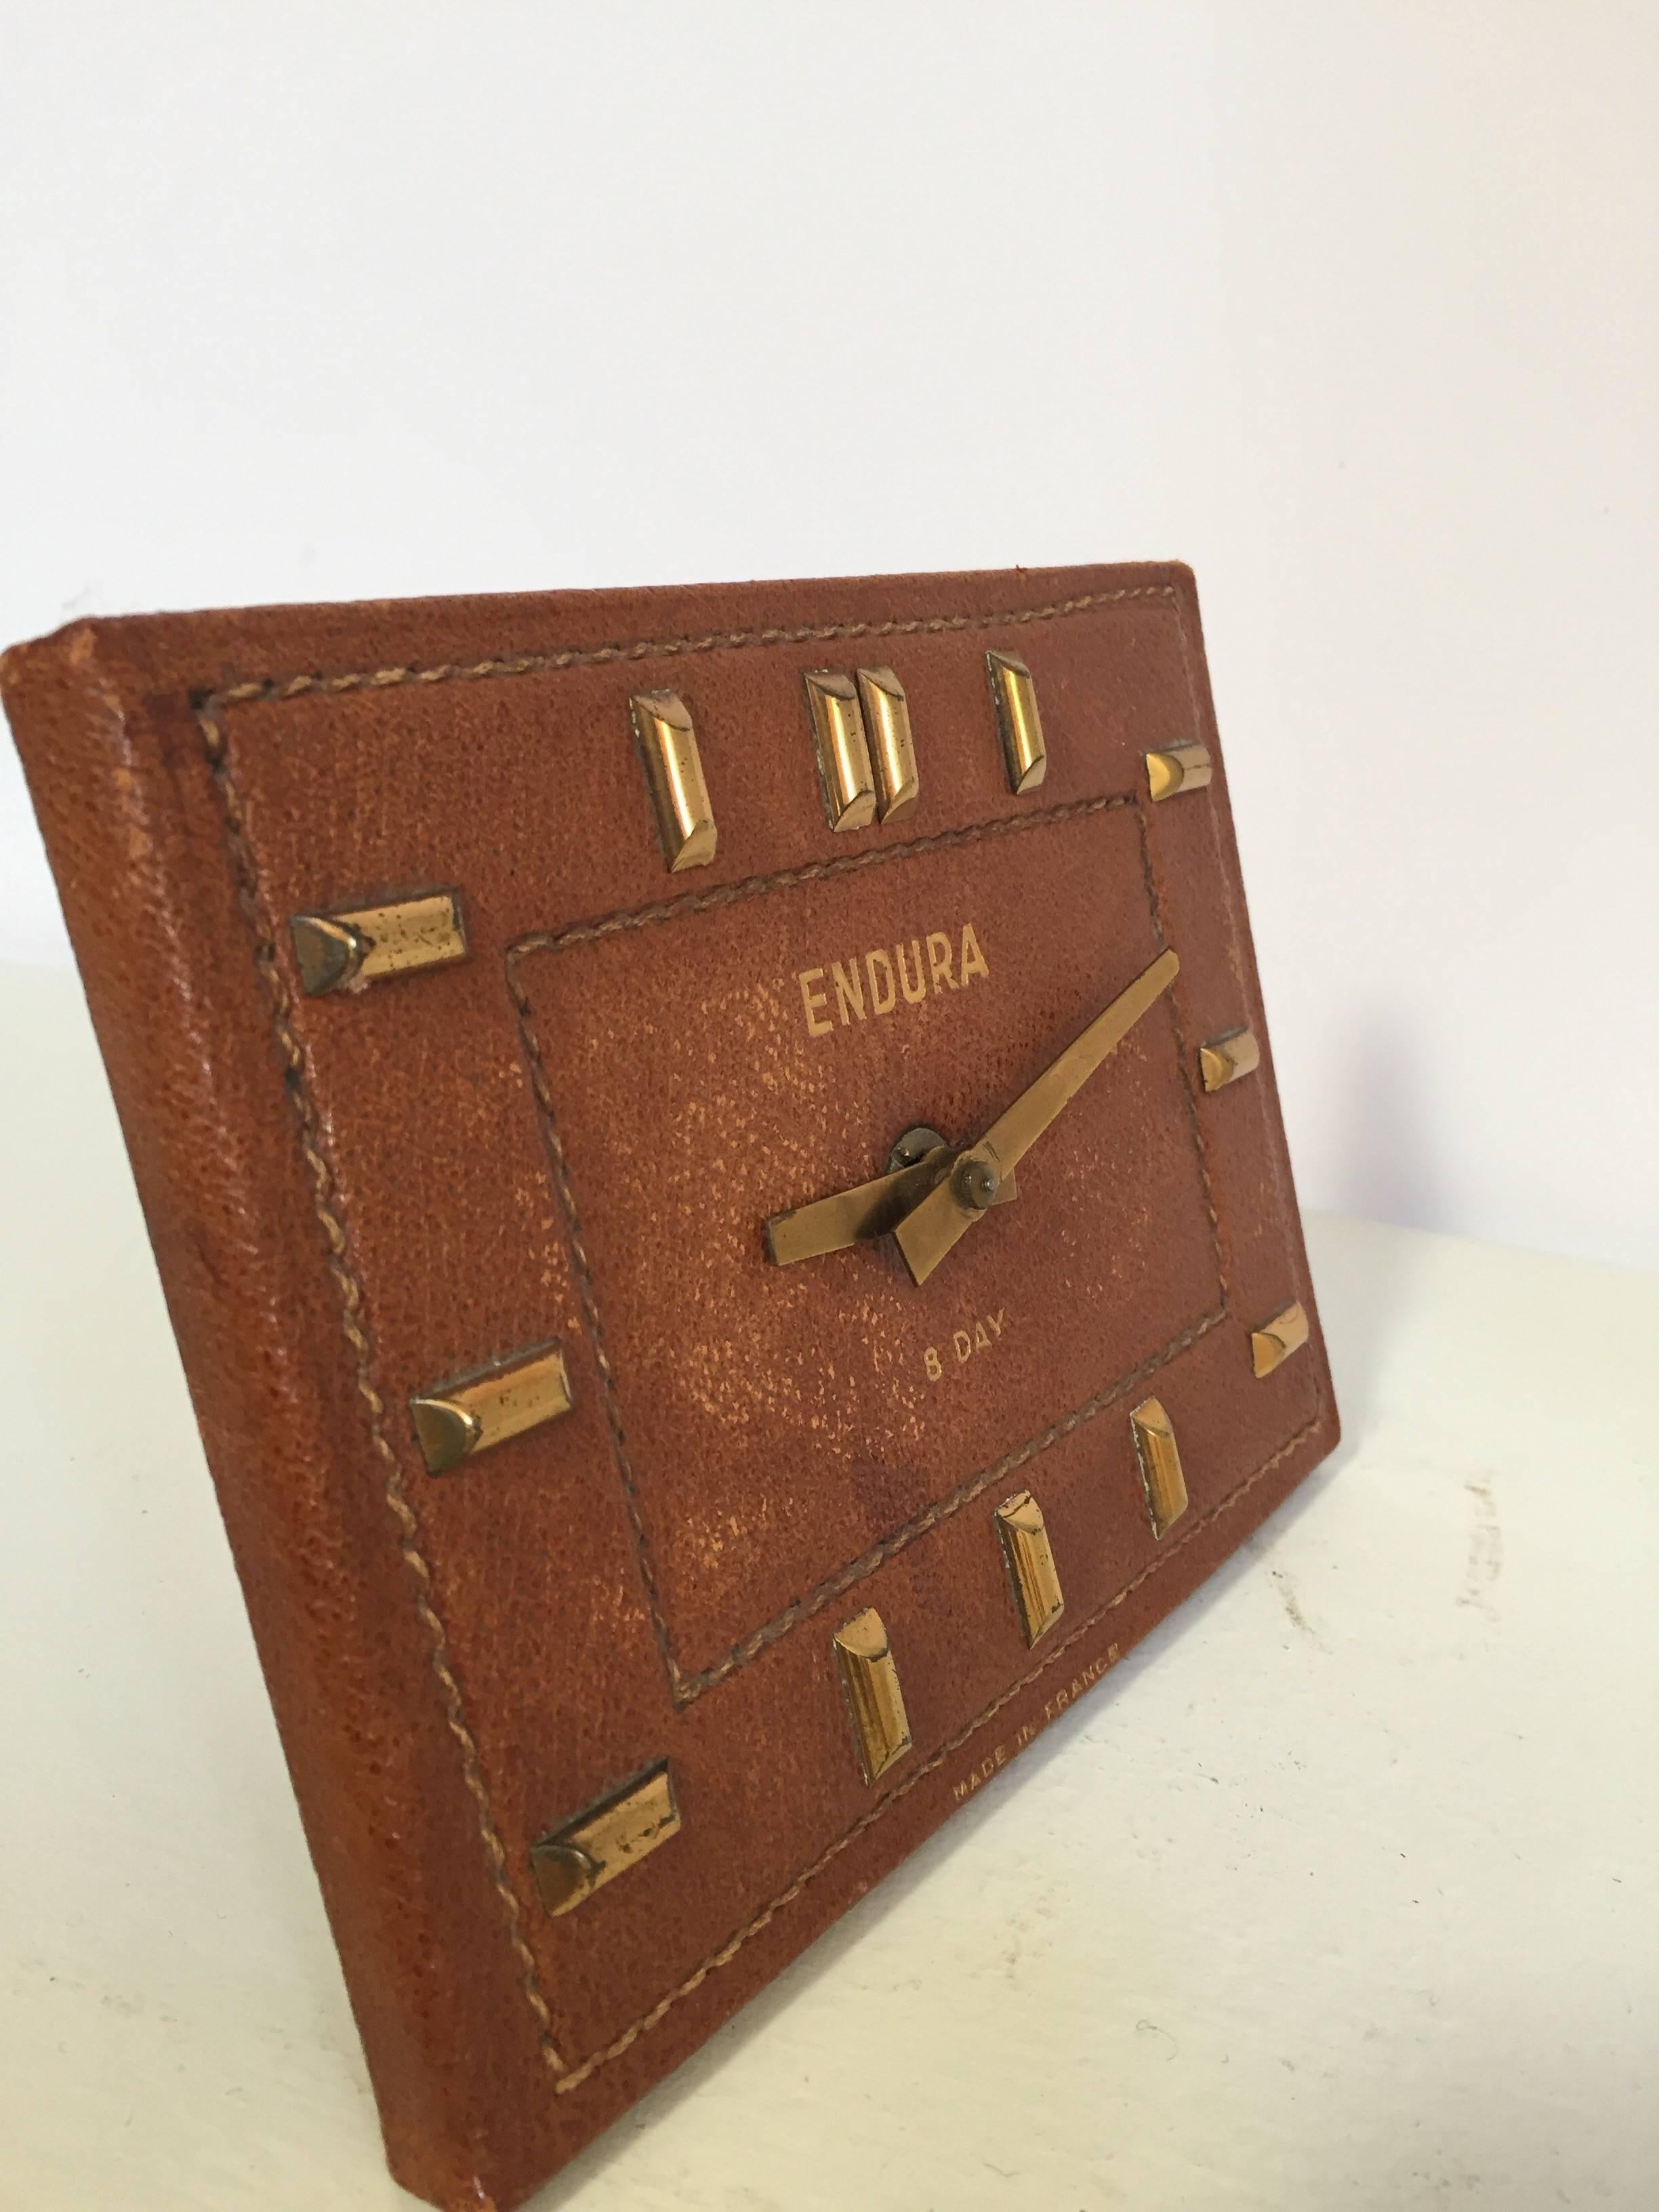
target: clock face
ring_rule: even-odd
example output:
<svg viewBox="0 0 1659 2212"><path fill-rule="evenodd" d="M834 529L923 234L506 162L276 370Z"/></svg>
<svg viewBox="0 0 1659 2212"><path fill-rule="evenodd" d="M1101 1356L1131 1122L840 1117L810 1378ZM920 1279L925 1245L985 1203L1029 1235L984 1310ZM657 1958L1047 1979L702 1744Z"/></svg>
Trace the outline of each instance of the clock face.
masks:
<svg viewBox="0 0 1659 2212"><path fill-rule="evenodd" d="M750 1942L792 1948L1031 1736L1235 1542L1330 1440L1328 1383L1310 1309L1188 586L1160 572L1061 596L1014 577L852 586L811 627L754 621L633 636L597 601L568 648L338 682L244 688L221 765L276 947L280 989L344 1248L359 1374L339 1420L378 1408L364 1484L393 1466L397 1541L418 1568L519 1928L550 2064L583 2081Z"/></svg>
<svg viewBox="0 0 1659 2212"><path fill-rule="evenodd" d="M781 1267L769 1261L762 1224L787 1208L883 1175L896 1140L919 1125L968 1145L1164 947L1136 807L1043 814L1019 834L947 843L873 866L755 890L753 927L734 933L727 910L679 908L648 927L538 947L516 965L569 1215L590 1261L592 1305L611 1367L607 1406L653 1566L659 1629L681 1694L719 1679L736 1652L781 1635L867 1575L870 1553L920 1541L982 1489L992 1468L1028 1463L1048 1433L1212 1324L1222 1305L1221 1263L1174 1005L1165 993L1018 1165L1017 1198L994 1208L919 1286L890 1235Z"/></svg>

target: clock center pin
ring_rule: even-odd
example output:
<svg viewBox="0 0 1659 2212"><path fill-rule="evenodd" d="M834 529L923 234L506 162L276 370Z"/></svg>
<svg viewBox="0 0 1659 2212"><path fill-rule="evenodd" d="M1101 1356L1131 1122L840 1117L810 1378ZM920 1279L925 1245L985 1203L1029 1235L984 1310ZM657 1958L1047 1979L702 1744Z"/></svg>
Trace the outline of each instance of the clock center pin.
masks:
<svg viewBox="0 0 1659 2212"><path fill-rule="evenodd" d="M951 1176L952 1192L960 1203L976 1211L985 1210L995 1202L1000 1187L1000 1179L995 1170L988 1161L968 1155L957 1162Z"/></svg>

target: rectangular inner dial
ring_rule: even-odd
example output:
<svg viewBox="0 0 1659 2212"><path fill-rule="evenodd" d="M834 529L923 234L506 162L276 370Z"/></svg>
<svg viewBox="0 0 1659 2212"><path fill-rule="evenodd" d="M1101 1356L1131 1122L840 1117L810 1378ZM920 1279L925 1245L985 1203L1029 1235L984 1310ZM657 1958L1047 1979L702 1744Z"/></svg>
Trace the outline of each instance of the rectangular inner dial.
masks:
<svg viewBox="0 0 1659 2212"><path fill-rule="evenodd" d="M586 1260L586 1325L604 1350L606 1423L619 1476L633 1498L677 1695L692 1697L728 1672L734 1655L779 1637L972 1499L1007 1466L1034 1464L1053 1435L1091 1416L1217 1323L1223 1304L1212 1194L1173 1000L1165 994L1073 1101L1020 1168L1018 1192L919 1287L889 1238L781 1267L769 1263L760 1228L766 1216L881 1174L902 1132L929 1126L954 1145L971 1142L1163 945L1141 813L1131 796L1072 803L880 850L872 865L757 879L744 891L758 910L734 932L729 906L684 902L629 927L581 927L520 947L513 968L567 1233Z"/></svg>

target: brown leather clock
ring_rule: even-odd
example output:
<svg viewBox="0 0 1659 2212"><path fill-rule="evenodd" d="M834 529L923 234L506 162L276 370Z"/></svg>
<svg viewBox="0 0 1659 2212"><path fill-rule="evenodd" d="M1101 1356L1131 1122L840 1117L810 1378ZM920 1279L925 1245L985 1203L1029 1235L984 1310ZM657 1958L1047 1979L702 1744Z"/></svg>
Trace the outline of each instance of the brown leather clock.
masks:
<svg viewBox="0 0 1659 2212"><path fill-rule="evenodd" d="M1337 1423L1295 1210L1189 574L1162 565L88 621L6 657L3 682L74 935L399 2179L443 2206L514 2203L679 2058L1070 1703L1248 1534L1336 1440Z"/></svg>

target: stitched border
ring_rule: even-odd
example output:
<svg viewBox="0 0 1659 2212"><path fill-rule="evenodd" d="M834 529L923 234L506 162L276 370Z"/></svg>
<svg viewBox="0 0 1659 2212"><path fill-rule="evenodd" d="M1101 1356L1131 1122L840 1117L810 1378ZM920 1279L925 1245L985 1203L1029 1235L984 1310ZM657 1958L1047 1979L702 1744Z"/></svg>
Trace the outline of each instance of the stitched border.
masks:
<svg viewBox="0 0 1659 2212"><path fill-rule="evenodd" d="M702 893L689 893L676 899L613 913L552 933L533 932L510 945L506 955L509 969L533 951L561 950L613 934L666 922L682 915L742 902L781 888L814 882L992 837L1019 834L1057 822L1137 805L1134 793L1118 793L1062 803L1041 811L994 819L800 866L769 876L752 877Z"/></svg>
<svg viewBox="0 0 1659 2212"><path fill-rule="evenodd" d="M682 1668L672 1647L631 1462L559 1124L527 992L514 971L520 961L534 951L556 951L864 867L893 862L1001 835L1024 833L1064 821L1129 808L1134 812L1149 915L1162 943L1162 904L1149 862L1146 819L1135 793L1098 796L785 871L520 939L507 950L507 975L573 1261L580 1304L594 1355L616 1468L637 1552L653 1627L674 1704L681 1708L739 1669L908 1547L975 1499L986 1487L1025 1465L1165 1366L1225 1317L1230 1299L1203 1130L1192 1098L1184 1034L1170 1002L1185 1103L1222 1294L1221 1302L1127 1375L1095 1394L997 1462L952 1487L907 1522L842 1565L704 1668L691 1673Z"/></svg>
<svg viewBox="0 0 1659 2212"><path fill-rule="evenodd" d="M1322 1397L1316 1413L1267 1459L1173 1541L1041 1661L1010 1686L859 1820L830 1843L792 1882L681 1982L606 2046L560 2075L554 2086L561 2095L579 2087L601 2067L623 2054L639 2037L657 2025L674 2005L693 1992L802 1893L812 1880L1012 1700L1156 1574L1213 1522L1230 1510L1314 1433L1323 1418Z"/></svg>
<svg viewBox="0 0 1659 2212"><path fill-rule="evenodd" d="M326 675L314 672L251 679L220 688L199 702L221 707L268 701L286 701L311 693L328 694L524 675L653 658L861 637L880 638L1020 625L1060 618L1101 606L1140 599L1179 599L1171 585L1144 585L1085 594L1033 608L997 613L768 628L607 645L416 668L410 665Z"/></svg>
<svg viewBox="0 0 1659 2212"><path fill-rule="evenodd" d="M1189 1054L1185 1030L1181 1020L1177 994L1172 988L1168 995L1170 1016L1174 1029L1181 1072L1182 1096L1197 1158L1224 1309L1230 1306L1231 1295L1218 1212L1210 1171L1207 1146L1192 1083L1194 1061ZM1168 945L1162 894L1152 866L1147 811L1137 792L1134 803L1143 873L1149 902L1160 942Z"/></svg>
<svg viewBox="0 0 1659 2212"><path fill-rule="evenodd" d="M518 1024L540 1115L558 1203L572 1256L577 1293L599 1382L600 1395L611 1440L613 1462L619 1476L654 1635L667 1676L672 1700L678 1705L684 1676L673 1653L658 1589L653 1553L641 1509L622 1424L614 1380L599 1314L595 1288L568 1177L567 1162L543 1062L539 1042L532 1030L528 1000L514 975L510 953L506 971L507 986L518 1013Z"/></svg>
<svg viewBox="0 0 1659 2212"><path fill-rule="evenodd" d="M291 1028L291 1004L278 963L272 925L265 907L240 799L234 781L222 728L209 707L197 717L224 818L226 842L239 902L253 936L255 964L269 1000L274 1035L284 1064L284 1085L298 1123L301 1151L313 1182L313 1208L326 1242L325 1261L340 1297L342 1329L352 1354L355 1384L367 1410L372 1446L383 1468L382 1495L397 1528L400 1554L416 1583L415 1606L428 1640L428 1659L441 1692L446 1723L459 1747L464 1783L471 1797L493 1887L503 1910L525 1995L539 2023L542 2055L556 2070L564 2066L553 2039L550 2011L541 1990L536 1961L523 1936L520 1904L507 1875L507 1862L459 1686L450 1663L447 1632L432 1601L432 1571L421 1547L419 1519L406 1494L398 1460L385 1431L385 1407L373 1377L374 1346L363 1318L363 1288L349 1256L348 1237L336 1210L333 1176L325 1156L319 1117L307 1085L305 1055Z"/></svg>

